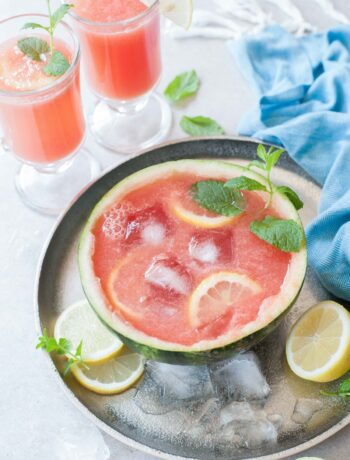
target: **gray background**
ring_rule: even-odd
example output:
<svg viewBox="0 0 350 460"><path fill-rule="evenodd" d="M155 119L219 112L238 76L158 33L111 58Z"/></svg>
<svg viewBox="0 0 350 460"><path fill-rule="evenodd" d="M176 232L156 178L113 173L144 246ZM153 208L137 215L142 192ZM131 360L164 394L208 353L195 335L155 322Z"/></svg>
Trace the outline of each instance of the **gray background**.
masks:
<svg viewBox="0 0 350 460"><path fill-rule="evenodd" d="M63 429L70 430L88 423L80 413L66 398L56 384L41 353L35 351L36 335L33 318L33 291L36 267L43 244L54 222L53 218L45 217L30 210L21 203L14 189L14 176L19 165L9 154L1 154L0 162L0 326L0 457L13 460L47 460L52 458L52 441L56 433ZM181 71L195 68L203 81L197 97L186 106L174 111L174 123L169 139L175 139L184 136L177 125L182 114L210 116L217 120L225 129L228 134L236 134L236 127L243 113L254 104L254 95L241 76L239 70L229 55L224 41L214 40L197 40L175 41L165 36L163 43L164 72L158 90L163 90L167 82ZM350 458L350 427L343 430L326 442L308 452L308 456L318 456L328 460L344 460ZM45 0L0 0L0 19L29 10L35 12L44 11ZM125 447L108 436L103 435L111 451L111 458L126 460L148 460L152 457ZM312 0L299 0L295 2L304 13L306 19L322 29L335 24L317 10ZM122 161L123 157L109 152L98 146L89 134L86 145L105 167ZM350 17L350 3L346 0L336 0L335 5ZM84 102L88 108L92 99L83 82ZM198 6L206 0L195 0ZM7 37L0 37L0 42Z"/></svg>

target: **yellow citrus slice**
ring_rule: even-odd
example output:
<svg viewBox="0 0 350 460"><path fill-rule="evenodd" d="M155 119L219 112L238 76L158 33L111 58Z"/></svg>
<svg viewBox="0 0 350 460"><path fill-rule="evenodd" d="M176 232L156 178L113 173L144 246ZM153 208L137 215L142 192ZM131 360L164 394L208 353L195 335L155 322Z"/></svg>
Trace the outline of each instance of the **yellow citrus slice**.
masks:
<svg viewBox="0 0 350 460"><path fill-rule="evenodd" d="M176 24L184 28L184 29L188 29L192 23L193 7L193 0L160 0L160 9L163 15ZM141 0L145 5L149 7L155 3L155 0Z"/></svg>
<svg viewBox="0 0 350 460"><path fill-rule="evenodd" d="M350 369L350 313L341 305L332 301L324 301L314 306L304 313L293 327L287 340L286 347L286 354L288 363L293 372L300 377L307 380L319 382L328 382L336 379L340 377Z"/></svg>
<svg viewBox="0 0 350 460"><path fill-rule="evenodd" d="M72 366L71 370L74 376L79 382L83 386L99 394L116 394L127 390L142 376L144 369L144 360L142 356L129 350L124 348L123 352L118 356L99 364L90 364L88 369L80 365L76 364Z"/></svg>
<svg viewBox="0 0 350 460"><path fill-rule="evenodd" d="M63 311L55 324L54 335L57 341L62 337L68 339L71 343L74 349L79 345L82 340L82 358L85 362L92 363L104 361L122 350L123 344L116 335L103 325L86 300L82 300L75 303Z"/></svg>
<svg viewBox="0 0 350 460"><path fill-rule="evenodd" d="M187 223L196 227L203 228L215 228L222 227L231 223L240 216L229 217L223 216L214 216L203 214L198 214L194 211L187 209L179 202L174 202L171 206L173 213L181 220Z"/></svg>
<svg viewBox="0 0 350 460"><path fill-rule="evenodd" d="M192 327L197 327L210 322L223 315L236 305L252 296L257 294L261 291L261 287L258 283L251 279L246 275L234 272L228 272L222 271L211 275L203 280L196 288L191 297L189 307L189 319Z"/></svg>

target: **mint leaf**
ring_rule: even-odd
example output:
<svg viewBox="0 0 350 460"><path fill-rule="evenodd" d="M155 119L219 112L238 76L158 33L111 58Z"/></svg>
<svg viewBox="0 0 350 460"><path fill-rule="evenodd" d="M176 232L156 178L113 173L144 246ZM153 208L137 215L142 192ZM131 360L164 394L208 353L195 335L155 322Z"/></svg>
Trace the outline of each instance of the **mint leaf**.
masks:
<svg viewBox="0 0 350 460"><path fill-rule="evenodd" d="M224 130L216 121L212 119L207 117L199 116L193 117L183 116L180 122L180 125L184 132L192 136L206 136L221 135L226 134Z"/></svg>
<svg viewBox="0 0 350 460"><path fill-rule="evenodd" d="M29 37L20 40L16 43L21 52L36 61L41 61L41 54L45 53L49 51L49 46L47 42L43 40L36 37Z"/></svg>
<svg viewBox="0 0 350 460"><path fill-rule="evenodd" d="M244 209L245 205L244 199L239 191L224 187L224 182L212 180L204 180L206 181L201 181L194 184L191 189L193 198L200 206L210 211L224 216L231 217L241 214Z"/></svg>
<svg viewBox="0 0 350 460"><path fill-rule="evenodd" d="M63 74L69 69L70 65L68 61L65 57L61 52L56 50L57 51L54 51L48 63L43 69L43 70L46 75L55 76L59 76Z"/></svg>
<svg viewBox="0 0 350 460"><path fill-rule="evenodd" d="M287 196L287 198L291 201L294 206L296 210L303 208L304 204L294 190L287 186L279 186L278 185L277 190Z"/></svg>
<svg viewBox="0 0 350 460"><path fill-rule="evenodd" d="M251 167L255 167L260 169L264 171L266 170L265 168L265 164L262 162L256 160L252 160L247 166L247 169L250 169Z"/></svg>
<svg viewBox="0 0 350 460"><path fill-rule="evenodd" d="M248 177L244 176L241 176L230 180L226 182L224 186L238 190L256 190L267 191L266 187L264 185L257 181Z"/></svg>
<svg viewBox="0 0 350 460"><path fill-rule="evenodd" d="M284 149L280 149L274 150L273 146L269 151L268 153L268 157L266 161L266 167L267 171L271 171L271 170L275 165L278 161L280 157L285 151Z"/></svg>
<svg viewBox="0 0 350 460"><path fill-rule="evenodd" d="M53 28L54 30L57 25L63 18L66 15L70 8L71 8L75 5L71 4L63 4L53 13L50 20L52 30Z"/></svg>
<svg viewBox="0 0 350 460"><path fill-rule="evenodd" d="M175 103L194 94L198 91L199 85L199 79L197 74L195 70L190 71L182 73L176 76L170 83L165 90L164 94L170 102Z"/></svg>
<svg viewBox="0 0 350 460"><path fill-rule="evenodd" d="M301 248L304 238L304 234L300 225L293 220L282 220L271 216L266 216L263 221L253 221L250 226L250 230L259 238L285 252L299 252Z"/></svg>
<svg viewBox="0 0 350 460"><path fill-rule="evenodd" d="M264 163L268 160L267 159L268 156L264 145L260 144L259 144L257 148L257 155Z"/></svg>
<svg viewBox="0 0 350 460"><path fill-rule="evenodd" d="M340 383L338 389L338 393L350 395L350 380L344 380L344 381Z"/></svg>
<svg viewBox="0 0 350 460"><path fill-rule="evenodd" d="M22 29L39 29L37 28L43 29L47 31L48 31L48 27L46 27L42 25L37 23L30 22L23 25Z"/></svg>

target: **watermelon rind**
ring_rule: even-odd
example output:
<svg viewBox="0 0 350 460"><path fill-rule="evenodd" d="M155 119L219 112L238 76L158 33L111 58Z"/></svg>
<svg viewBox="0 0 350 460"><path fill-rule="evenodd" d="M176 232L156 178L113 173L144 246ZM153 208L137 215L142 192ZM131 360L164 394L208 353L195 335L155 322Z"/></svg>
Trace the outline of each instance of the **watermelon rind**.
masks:
<svg viewBox="0 0 350 460"><path fill-rule="evenodd" d="M283 317L290 309L298 297L305 277L307 264L307 253L305 236L300 251L292 254L289 268L279 293L269 299L268 305L261 307L257 319L247 324L238 331L230 331L214 339L201 341L190 346L168 341L164 341L136 329L129 323L125 322L110 308L99 281L94 272L92 261L92 256L94 249L94 237L92 230L96 222L115 202L134 190L159 179L169 177L177 173L195 173L204 178L212 179L219 178L223 180L245 175L267 186L267 180L258 173L248 170L243 166L219 160L178 160L148 167L127 177L115 185L96 205L90 215L81 234L78 251L78 264L83 289L90 304L102 321L130 348L142 354L147 358L168 363L185 364L203 364L228 358L238 352L246 350L260 341L276 328ZM276 189L273 196L272 205L279 213L282 218L295 220L302 228L301 220L298 213L287 197ZM256 192L265 196L267 192Z"/></svg>

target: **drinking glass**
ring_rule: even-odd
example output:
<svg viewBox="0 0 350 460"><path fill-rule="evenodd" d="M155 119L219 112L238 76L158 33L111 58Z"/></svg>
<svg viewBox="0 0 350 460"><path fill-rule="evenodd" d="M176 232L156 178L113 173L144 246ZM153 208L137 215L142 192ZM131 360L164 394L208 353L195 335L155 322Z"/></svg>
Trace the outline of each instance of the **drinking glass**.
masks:
<svg viewBox="0 0 350 460"><path fill-rule="evenodd" d="M66 73L44 86L34 90L0 89L0 125L3 136L2 141L4 149L11 152L22 164L16 176L16 188L23 201L31 207L44 213L53 214L59 213L81 189L100 172L99 163L82 147L85 136L85 125L80 92L80 49L78 40L69 26L61 21L55 32L55 43L65 48L70 54L71 65ZM0 36L15 40L28 36L36 36L47 39L45 34L21 29L26 22L48 23L48 16L26 14L9 18L0 22ZM30 78L30 64L27 71ZM15 73L9 78L16 79Z"/></svg>
<svg viewBox="0 0 350 460"><path fill-rule="evenodd" d="M83 51L83 59L88 83L97 100L88 117L88 123L97 142L112 150L129 154L156 144L166 136L171 125L172 116L170 108L166 101L153 91L161 76L160 20L159 2L158 0L135 17L112 22L93 22L78 15L74 8L69 11L73 18Z"/></svg>

